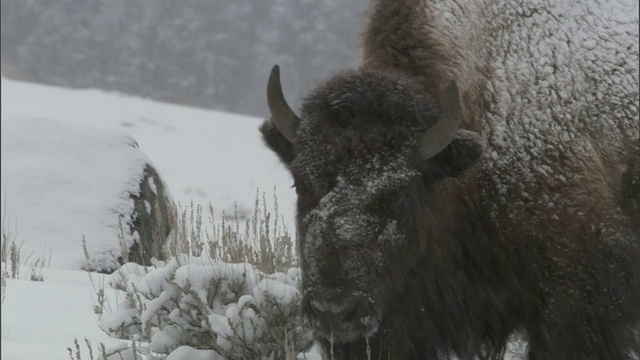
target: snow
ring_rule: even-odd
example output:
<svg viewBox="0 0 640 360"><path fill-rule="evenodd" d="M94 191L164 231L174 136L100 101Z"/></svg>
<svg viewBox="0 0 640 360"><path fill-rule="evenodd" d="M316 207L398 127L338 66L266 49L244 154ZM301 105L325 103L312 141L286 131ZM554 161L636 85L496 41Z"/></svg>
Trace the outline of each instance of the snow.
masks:
<svg viewBox="0 0 640 360"><path fill-rule="evenodd" d="M211 350L202 350L194 349L190 347L186 346L182 346L173 351L172 354L168 356L166 360L181 360L185 359L198 360L223 360L224 358L219 355Z"/></svg>
<svg viewBox="0 0 640 360"><path fill-rule="evenodd" d="M253 209L257 188L271 195L276 187L279 209L289 229L294 229L294 193L290 187L292 180L276 157L264 147L257 128L261 119L160 103L96 90L72 90L19 82L2 78L2 177L1 188L4 225L16 229L25 254L51 252L51 267L79 269L85 260L81 243L84 234L93 262L97 265L111 258L111 252L118 251L118 214L130 214L133 208L126 191L136 193L143 165L150 162L164 179L176 202L184 206L193 201L197 204L212 204L215 210L233 214L236 201L240 215ZM127 145L135 143L139 144L140 150ZM156 184L149 182L150 188L155 192Z"/></svg>
<svg viewBox="0 0 640 360"><path fill-rule="evenodd" d="M138 185L143 175L143 170L149 159L135 147L133 139L115 132L100 131L40 118L24 119L3 116L1 137L3 213L7 218L14 221L24 254L52 252L50 266L58 268L82 268L85 262L81 241L84 236L94 266L103 269L108 267L114 254L120 254L118 238L120 215L124 224L130 222L134 204L129 195L139 193ZM124 241L129 247L133 241L132 236L126 233Z"/></svg>
<svg viewBox="0 0 640 360"><path fill-rule="evenodd" d="M234 203L238 202L240 212L253 208L256 190L265 191L269 200L275 186L277 192L279 209L293 229L295 191L291 187L293 180L274 154L266 149L257 129L262 120L258 118L161 103L98 90L76 90L19 82L2 78L2 123L8 120L37 119L48 119L66 124L101 130L116 131L130 135L150 159L170 189L175 201L185 205L193 201L202 204L212 203L216 210L234 213ZM11 208L7 208L7 214L14 216ZM7 189L9 196L12 189Z"/></svg>
<svg viewBox="0 0 640 360"><path fill-rule="evenodd" d="M276 304L285 304L298 303L300 296L301 296L297 288L297 287L285 284L276 280L264 279L253 289L253 296L255 300L261 303L271 301ZM285 316L290 316L292 308L288 306L286 306L280 309L281 313ZM285 282L292 281L287 279Z"/></svg>
<svg viewBox="0 0 640 360"><path fill-rule="evenodd" d="M97 291L104 288L108 301L107 313L125 307L119 290L110 288L104 275L77 271L84 260L81 241L84 234L92 254L106 253L119 243L114 231L113 213L125 213L130 205L123 194L137 185L139 170L146 161L151 162L165 181L175 200L180 203L212 204L215 210L233 213L236 200L240 211L253 208L257 188L267 193L267 201L276 186L279 210L288 226L293 230L294 198L290 177L274 155L264 147L257 128L262 119L159 103L96 90L72 90L2 79L1 153L2 179L2 226L16 237L17 244L22 246L23 264L20 279L9 279L2 308L2 358L11 360L28 359L69 359L68 346L75 352L74 338L78 339L83 359L89 357L85 337L92 343L94 356L99 353L98 344L105 343L110 359L133 358L130 351L124 351L130 342L110 338L98 327L99 316L93 312L97 301ZM51 260L42 271L43 282L29 281L29 264L25 258L32 253L30 263L39 256ZM206 358L212 352L180 349L171 359ZM134 317L135 312L118 311L120 323ZM129 264L130 273L145 276L145 268ZM162 292L161 283L157 283L149 291ZM101 326L113 325L103 316ZM140 149L132 147L134 138ZM180 352L190 354L182 358Z"/></svg>
<svg viewBox="0 0 640 360"><path fill-rule="evenodd" d="M100 289L103 275L93 274L94 287L86 272L47 268L43 270L44 282L27 281L23 276L20 280L8 279L6 298L2 306L2 351L1 355L2 359L17 360L48 359L56 360L69 358L67 347L74 347L74 338L78 339L83 347L83 354L88 354L84 341L87 337L95 346L102 341L107 347L116 345L125 341L110 338L97 327L98 315L93 313L93 307L96 301L96 291ZM116 290L104 288L110 306L115 306Z"/></svg>
<svg viewBox="0 0 640 360"><path fill-rule="evenodd" d="M149 178L148 180L148 184L153 193L157 195L157 190L154 179L153 178Z"/></svg>

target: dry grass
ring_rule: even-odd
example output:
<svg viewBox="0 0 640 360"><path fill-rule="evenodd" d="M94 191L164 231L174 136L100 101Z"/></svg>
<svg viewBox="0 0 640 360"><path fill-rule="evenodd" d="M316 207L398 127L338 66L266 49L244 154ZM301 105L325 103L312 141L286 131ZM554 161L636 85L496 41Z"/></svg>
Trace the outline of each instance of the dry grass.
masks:
<svg viewBox="0 0 640 360"><path fill-rule="evenodd" d="M202 205L196 205L192 203L186 207L178 206L178 215L177 228L167 245L166 254L173 256L182 253L197 257L206 256L213 260L234 263L247 262L257 267L262 271L270 273L285 270L293 266L297 263L294 240L284 223L283 217L279 213L276 193L274 188L272 206L269 210L266 194L257 191L253 211L244 221L239 214L236 205L234 213L230 216L223 212L222 216L216 215L214 208L211 204L204 210Z"/></svg>
<svg viewBox="0 0 640 360"><path fill-rule="evenodd" d="M42 256L35 258L35 260L31 261L30 260L33 254L31 254L26 258L25 263L29 263L29 280L34 281L44 281L44 277L43 273L45 268L48 267L51 262L52 251L50 250L47 257L46 249L43 250Z"/></svg>
<svg viewBox="0 0 640 360"><path fill-rule="evenodd" d="M16 242L17 236L17 230L10 230L6 219L6 211L4 211L0 227L2 228L0 247L0 259L2 263L2 278L20 279L21 266L28 265L29 271L28 279L32 281L44 281L44 268L48 267L51 261L51 251L49 251L49 256L47 256L46 248L43 252L42 256L36 257L31 253L24 257L22 253L22 246L24 242L20 243ZM6 281L3 280L3 295Z"/></svg>
<svg viewBox="0 0 640 360"><path fill-rule="evenodd" d="M20 268L21 248L22 244L18 245L15 240L16 238L15 233L10 232L7 228L3 218L2 225L2 239L0 253L0 257L3 264L3 271L7 273L8 277L12 279L18 279L20 274Z"/></svg>
<svg viewBox="0 0 640 360"><path fill-rule="evenodd" d="M7 281L9 277L7 272L3 269L1 273L1 301L0 306L2 306L6 297L6 293Z"/></svg>
<svg viewBox="0 0 640 360"><path fill-rule="evenodd" d="M89 340L85 338L85 342L87 349L88 354L88 358L83 358L90 360L99 360L108 359L104 343L100 343L98 350L100 354L99 358L94 358L93 348ZM76 337L74 340L74 348L68 347L67 350L69 352L69 356L71 360L83 360L81 353L81 347L79 342Z"/></svg>
<svg viewBox="0 0 640 360"><path fill-rule="evenodd" d="M123 264L130 262L136 262L142 265L149 265L135 260L151 258L150 264L154 266L162 265L166 259L182 254L230 263L248 263L267 273L287 270L297 264L295 241L285 224L283 216L279 212L275 187L272 198L269 202L266 193L257 190L253 208L249 214L240 213L236 205L233 214L218 213L212 204L205 206L192 202L185 206L178 204L173 206L176 226L168 237L163 247L152 246L152 254L142 254L144 246L136 246L129 248L125 241L126 224L119 221L118 250L111 254L113 267L109 269L97 269L87 249L87 242L83 235L82 245L86 262L84 269L88 271L110 273ZM40 266L43 262L36 262Z"/></svg>

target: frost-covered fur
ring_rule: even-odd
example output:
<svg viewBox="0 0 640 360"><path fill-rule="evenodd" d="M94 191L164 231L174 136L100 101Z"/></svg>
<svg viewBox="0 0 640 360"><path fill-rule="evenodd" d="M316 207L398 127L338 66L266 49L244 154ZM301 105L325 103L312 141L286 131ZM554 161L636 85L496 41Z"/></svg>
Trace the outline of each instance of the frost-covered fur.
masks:
<svg viewBox="0 0 640 360"><path fill-rule="evenodd" d="M261 127L266 142L292 171L298 193L298 230L306 311L321 339L332 339L336 359L362 359L371 350L372 358L437 359L439 354L454 354L463 359L502 357L509 336L519 332L528 338L528 359L629 359L639 349L640 291L640 160L638 116L638 3L624 0L495 0L476 1L374 0L364 36L361 67L327 80L305 98L295 143L289 143L268 120ZM421 159L416 150L417 136L438 118L448 80L455 79L461 91L464 121L449 147L430 160Z"/></svg>

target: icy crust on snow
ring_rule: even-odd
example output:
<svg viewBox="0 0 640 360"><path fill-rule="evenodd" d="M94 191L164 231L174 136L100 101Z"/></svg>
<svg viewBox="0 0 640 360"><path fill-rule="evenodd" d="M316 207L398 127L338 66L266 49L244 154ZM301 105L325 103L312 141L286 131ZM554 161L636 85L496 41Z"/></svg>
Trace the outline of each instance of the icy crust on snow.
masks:
<svg viewBox="0 0 640 360"><path fill-rule="evenodd" d="M124 226L124 244L131 247L138 234L129 234L126 224L131 222L135 204L129 196L138 194L144 168L150 161L137 146L131 137L116 131L102 131L41 119L3 117L1 136L2 177L1 186L3 215L6 211L6 225L12 232L14 227L24 254L33 254L47 259L50 251L54 253L48 266L61 268L76 269L87 266L81 241L85 237L93 269L108 269L113 267L114 254L121 253L118 237L120 220Z"/></svg>
<svg viewBox="0 0 640 360"><path fill-rule="evenodd" d="M204 356L209 353L214 358L258 358L271 355L286 348L284 342L286 338L291 349L304 350L310 346L310 332L301 326L300 309L301 294L298 290L299 272L295 267L284 273L265 274L247 263L234 264L191 258L184 254L171 259L166 265L158 268L146 267L131 263L127 263L109 277L109 286L122 291L124 298L116 310L103 316L99 323L100 328L113 336L125 339L131 338L149 342L148 348L155 353L168 354L170 358L181 359L184 352L190 353L188 348L210 349L215 352L199 352L193 356Z"/></svg>
<svg viewBox="0 0 640 360"><path fill-rule="evenodd" d="M568 166L560 162L563 154L570 158L608 154L621 163L625 154L638 150L639 137L638 122L638 2L626 0L495 0L482 2L462 1L439 2L426 6L433 8L432 18L439 32L448 40L446 44L460 44L450 51L459 61L449 69L465 90L466 85L479 83L486 87L475 90L485 95L490 106L481 119L482 130L488 141L483 164L487 173L492 174L494 184L505 202L507 194L529 202L530 190L543 180L562 188L574 178L589 170L590 164ZM548 205L553 207L553 199L539 199ZM476 79L485 73L487 82Z"/></svg>

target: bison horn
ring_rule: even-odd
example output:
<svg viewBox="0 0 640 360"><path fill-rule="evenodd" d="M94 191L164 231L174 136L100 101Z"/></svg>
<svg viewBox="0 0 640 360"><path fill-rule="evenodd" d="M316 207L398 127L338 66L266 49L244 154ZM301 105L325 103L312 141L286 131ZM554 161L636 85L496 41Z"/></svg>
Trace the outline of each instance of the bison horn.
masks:
<svg viewBox="0 0 640 360"><path fill-rule="evenodd" d="M267 98L268 104L271 114L271 120L278 130L289 142L293 143L294 141L297 128L300 122L300 118L291 109L285 99L283 93L280 80L280 73L278 65L274 65L271 71L268 82L267 91Z"/></svg>
<svg viewBox="0 0 640 360"><path fill-rule="evenodd" d="M424 132L419 140L419 147L421 156L424 160L431 158L442 151L451 141L459 126L461 118L461 108L459 94L457 86L453 79L448 86L442 115L436 124Z"/></svg>

